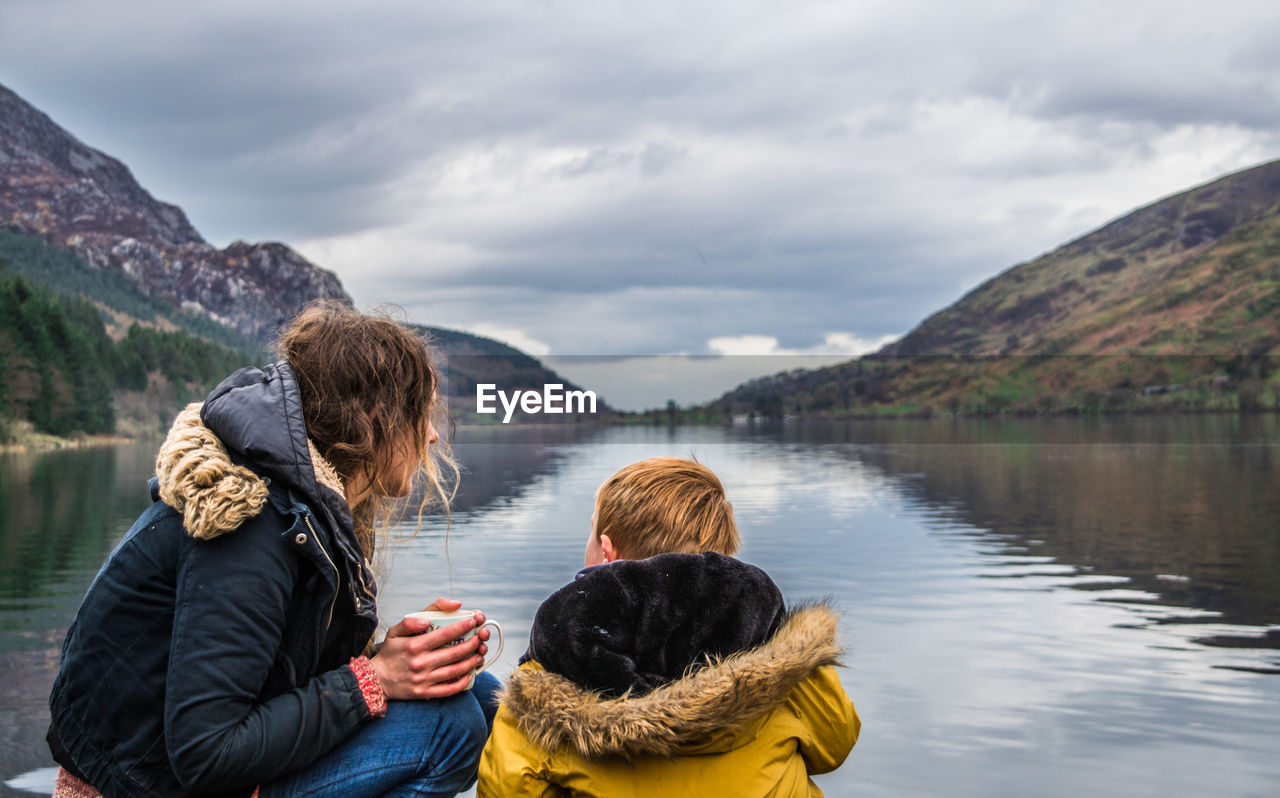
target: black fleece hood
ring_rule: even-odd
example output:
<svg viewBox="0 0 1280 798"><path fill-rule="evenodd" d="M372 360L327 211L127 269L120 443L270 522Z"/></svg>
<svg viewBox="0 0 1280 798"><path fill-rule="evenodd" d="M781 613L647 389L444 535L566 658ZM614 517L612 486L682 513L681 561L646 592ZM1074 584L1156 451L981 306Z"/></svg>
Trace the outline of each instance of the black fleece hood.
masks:
<svg viewBox="0 0 1280 798"><path fill-rule="evenodd" d="M663 554L643 560L623 560L590 570L549 597L538 609L531 632L529 650L520 661L535 660L548 670L607 697L643 695L713 660L758 646L770 638L782 622L785 610L781 592L763 570L723 554Z"/></svg>

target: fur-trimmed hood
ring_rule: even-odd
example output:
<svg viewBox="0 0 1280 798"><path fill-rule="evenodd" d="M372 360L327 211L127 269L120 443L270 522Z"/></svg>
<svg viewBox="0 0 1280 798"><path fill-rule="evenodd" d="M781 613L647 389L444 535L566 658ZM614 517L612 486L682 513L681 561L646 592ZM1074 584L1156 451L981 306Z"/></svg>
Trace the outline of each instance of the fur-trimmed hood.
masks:
<svg viewBox="0 0 1280 798"><path fill-rule="evenodd" d="M522 667L512 677L502 699L517 719L518 728L535 744L551 752L566 744L585 757L653 755L668 756L696 751L711 752L734 746L734 734L751 734L752 723L783 702L789 692L821 667L837 664L842 651L836 638L838 615L827 605L813 605L790 611L775 634L763 645L715 661L641 697L606 698L532 662Z"/></svg>
<svg viewBox="0 0 1280 798"><path fill-rule="evenodd" d="M259 514L268 497L268 487L273 476L300 490L309 498L316 495L321 484L345 504L342 479L304 435L290 434L276 441L267 441L256 427L243 427L244 419L231 428L227 445L204 421L205 410L212 410L215 418L227 416L219 406L232 403L228 391L220 393L218 387L207 404L192 403L178 414L155 460L159 498L183 514L185 529L196 539L210 540L234 529ZM252 448L261 450L264 442L272 445L271 457L252 460L261 475L235 461L246 462L243 453ZM266 391L261 403L283 402L285 392ZM241 386L241 394L269 384L268 380L257 380ZM234 434L252 428L254 438ZM242 456L233 460L228 444ZM251 369L261 375L267 372Z"/></svg>
<svg viewBox="0 0 1280 798"><path fill-rule="evenodd" d="M258 514L268 497L268 484L249 469L232 463L224 446L200 418L201 403L192 403L179 413L158 453L155 466L160 499L183 514L185 530L194 538L210 540L239 527L242 523Z"/></svg>

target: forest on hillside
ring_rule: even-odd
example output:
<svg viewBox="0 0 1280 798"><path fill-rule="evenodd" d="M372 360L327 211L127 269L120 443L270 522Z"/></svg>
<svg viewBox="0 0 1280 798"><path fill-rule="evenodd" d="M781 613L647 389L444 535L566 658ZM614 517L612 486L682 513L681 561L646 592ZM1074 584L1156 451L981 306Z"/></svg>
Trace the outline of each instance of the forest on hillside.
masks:
<svg viewBox="0 0 1280 798"><path fill-rule="evenodd" d="M1268 353L1220 355L1076 355L1072 354L968 356L958 355L895 357L876 355L821 369L784 372L746 382L713 402L683 413L691 419L712 420L734 417L779 418L791 416L857 417L1002 416L1032 416L1146 413L1248 412L1280 410L1280 363Z"/></svg>
<svg viewBox="0 0 1280 798"><path fill-rule="evenodd" d="M212 382L250 361L244 354L179 331L163 331L135 323L120 340L111 339L99 308L85 299L59 294L13 273L6 261L0 261L0 444L13 438L19 421L29 421L37 431L61 436L110 433L116 430L116 392L147 390L153 375L173 385L180 401L200 395Z"/></svg>
<svg viewBox="0 0 1280 798"><path fill-rule="evenodd" d="M51 245L38 237L0 227L0 260L8 274L21 276L31 283L45 287L60 295L75 297L87 297L98 303L130 318L150 324L166 324L180 328L202 339L211 341L255 359L262 352L260 344L235 330L203 315L174 308L139 291L137 284L118 271L91 268L74 252Z"/></svg>

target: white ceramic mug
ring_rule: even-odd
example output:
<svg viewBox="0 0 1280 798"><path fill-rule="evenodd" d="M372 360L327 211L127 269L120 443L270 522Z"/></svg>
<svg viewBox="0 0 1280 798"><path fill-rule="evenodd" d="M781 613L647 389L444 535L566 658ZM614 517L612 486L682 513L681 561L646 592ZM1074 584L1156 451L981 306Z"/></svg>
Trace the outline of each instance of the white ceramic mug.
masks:
<svg viewBox="0 0 1280 798"><path fill-rule="evenodd" d="M405 618L413 618L427 623L430 627L422 633L428 633L473 617L480 610L464 610L448 611L426 610L407 614ZM475 675L491 666L501 654L503 649L503 633L499 623L488 618L485 623L472 629L451 644L456 645L473 636L483 627L493 627L498 637L497 652L490 650L490 657L479 667L472 671L472 677L465 689L469 689L474 685Z"/></svg>

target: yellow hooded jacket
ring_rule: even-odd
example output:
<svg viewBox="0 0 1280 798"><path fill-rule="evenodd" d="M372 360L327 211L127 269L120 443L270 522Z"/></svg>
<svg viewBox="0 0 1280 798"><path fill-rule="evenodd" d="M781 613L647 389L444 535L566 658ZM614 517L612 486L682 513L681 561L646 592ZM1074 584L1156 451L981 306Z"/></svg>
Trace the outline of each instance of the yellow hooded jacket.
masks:
<svg viewBox="0 0 1280 798"><path fill-rule="evenodd" d="M758 647L724 658L640 697L605 699L530 661L517 670L504 693L493 731L483 752L479 771L478 798L505 796L607 796L611 798L652 798L656 796L822 796L809 775L832 771L842 763L857 740L861 723L833 668L841 652L836 640L837 615L826 606L811 606L792 612L771 639Z"/></svg>

